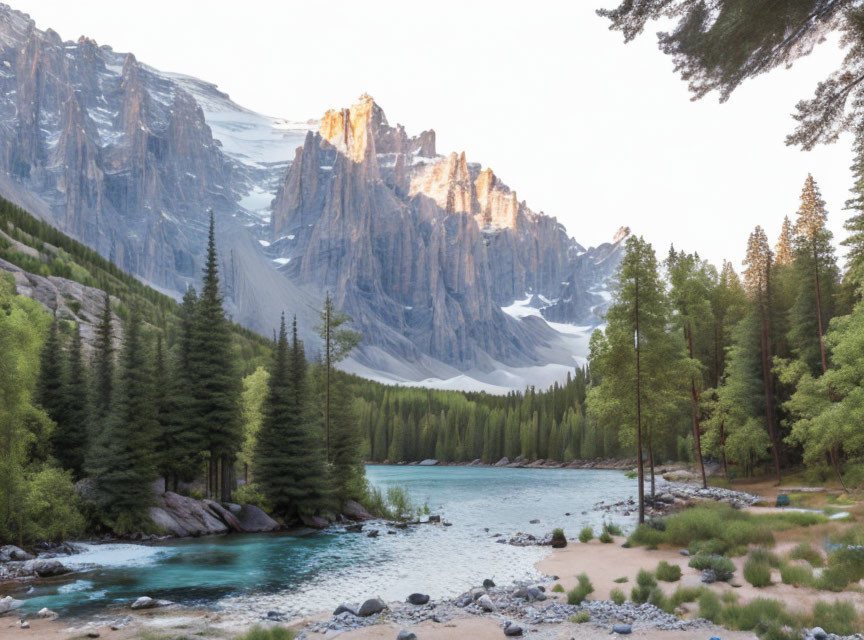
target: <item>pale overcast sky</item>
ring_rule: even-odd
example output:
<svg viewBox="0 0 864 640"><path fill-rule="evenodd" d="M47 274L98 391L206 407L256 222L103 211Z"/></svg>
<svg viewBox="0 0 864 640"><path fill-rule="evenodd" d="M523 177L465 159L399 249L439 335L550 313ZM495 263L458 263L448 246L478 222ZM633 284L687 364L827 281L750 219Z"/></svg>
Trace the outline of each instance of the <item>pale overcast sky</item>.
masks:
<svg viewBox="0 0 864 640"><path fill-rule="evenodd" d="M30 14L41 29L52 27L66 40L84 34L162 70L181 72L214 82L240 104L265 114L296 119L318 118L328 108L347 106L365 91L374 96L392 123L403 123L411 134L430 127L437 131L439 152L466 151L469 159L490 167L534 209L557 217L581 244L596 244L609 238L624 224L653 242L662 257L671 243L717 262L729 257L739 271L748 233L762 223L774 243L784 215L794 216L806 172L813 172L828 203L830 226L841 237L850 177L850 139L806 153L783 145L794 123L790 116L798 99L809 97L817 81L833 69L842 54L834 44L824 45L790 70L778 70L742 86L725 105L712 96L695 103L656 44L653 25L643 37L627 46L593 10L616 2L584 0L519 2L447 0L428 3L329 0L325 2L164 0L135 3L135 12L115 0L12 0L12 6Z"/></svg>

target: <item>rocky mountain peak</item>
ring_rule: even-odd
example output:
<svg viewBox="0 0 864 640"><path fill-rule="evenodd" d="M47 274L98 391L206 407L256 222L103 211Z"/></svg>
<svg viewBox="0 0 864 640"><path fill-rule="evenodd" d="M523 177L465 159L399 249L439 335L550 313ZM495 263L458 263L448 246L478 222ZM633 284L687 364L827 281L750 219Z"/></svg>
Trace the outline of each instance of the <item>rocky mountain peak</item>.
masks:
<svg viewBox="0 0 864 640"><path fill-rule="evenodd" d="M613 237L613 243L618 243L623 240L627 238L630 234L630 228L627 226L621 226L618 230Z"/></svg>

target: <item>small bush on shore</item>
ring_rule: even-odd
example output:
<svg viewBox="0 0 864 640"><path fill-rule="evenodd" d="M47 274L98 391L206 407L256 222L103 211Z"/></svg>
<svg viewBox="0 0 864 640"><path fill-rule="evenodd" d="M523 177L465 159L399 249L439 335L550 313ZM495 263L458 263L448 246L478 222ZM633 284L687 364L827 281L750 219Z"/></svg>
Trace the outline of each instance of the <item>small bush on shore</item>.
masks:
<svg viewBox="0 0 864 640"><path fill-rule="evenodd" d="M724 555L728 550L728 544L724 541L717 538L713 538L708 540L694 540L689 544L688 549L691 556L702 555Z"/></svg>
<svg viewBox="0 0 864 640"><path fill-rule="evenodd" d="M610 599L617 605L621 605L625 602L626 598L625 594L621 589L617 588L613 588L610 592Z"/></svg>
<svg viewBox="0 0 864 640"><path fill-rule="evenodd" d="M723 581L729 580L735 572L735 564L729 559L723 556L715 555L708 555L706 556L697 556L690 559L689 566L701 571L709 569L714 571L718 580Z"/></svg>
<svg viewBox="0 0 864 640"><path fill-rule="evenodd" d="M807 566L785 564L780 567L781 580L784 584L788 584L798 586L810 584L813 580L813 573L811 568Z"/></svg>
<svg viewBox="0 0 864 640"><path fill-rule="evenodd" d="M655 572L657 580L668 582L677 582L681 577L682 573L681 568L677 565L670 564L665 561L660 561Z"/></svg>
<svg viewBox="0 0 864 640"><path fill-rule="evenodd" d="M769 550L762 548L755 548L750 551L749 558L757 562L769 565L770 567L779 568L782 563L779 557Z"/></svg>
<svg viewBox="0 0 864 640"><path fill-rule="evenodd" d="M555 548L562 548L567 546L567 541L563 529L559 528L555 528L552 533L552 546Z"/></svg>
<svg viewBox="0 0 864 640"><path fill-rule="evenodd" d="M657 582L653 575L648 571L641 569L637 575L636 584L631 592L631 599L634 603L641 604L647 603L652 591L657 586Z"/></svg>
<svg viewBox="0 0 864 640"><path fill-rule="evenodd" d="M590 621L590 613L587 611L581 611L576 614L569 619L570 622L578 624L586 623Z"/></svg>
<svg viewBox="0 0 864 640"><path fill-rule="evenodd" d="M699 617L704 618L715 623L719 621L722 610L722 605L718 596L712 590L705 589L699 597Z"/></svg>
<svg viewBox="0 0 864 640"><path fill-rule="evenodd" d="M625 576L621 576L623 577L616 578L614 581L615 583L619 583L619 584L628 582L629 578Z"/></svg>
<svg viewBox="0 0 864 640"><path fill-rule="evenodd" d="M620 527L614 523L610 523L604 524L604 528L610 535L615 536L622 536L623 533Z"/></svg>
<svg viewBox="0 0 864 640"><path fill-rule="evenodd" d="M668 613L672 612L674 608L670 601L659 587L655 587L650 590L648 597L647 602Z"/></svg>
<svg viewBox="0 0 864 640"><path fill-rule="evenodd" d="M853 604L849 602L840 602L830 603L819 600L813 607L811 627L819 626L823 628L826 632L842 636L850 636L862 629L859 623L859 617Z"/></svg>
<svg viewBox="0 0 864 640"><path fill-rule="evenodd" d="M241 636L237 640L293 640L297 634L293 631L283 627L276 627L265 629L259 626L255 626L245 634Z"/></svg>
<svg viewBox="0 0 864 640"><path fill-rule="evenodd" d="M703 587L689 587L679 586L671 597L671 601L673 608L687 602L696 602L707 588Z"/></svg>
<svg viewBox="0 0 864 640"><path fill-rule="evenodd" d="M792 559L799 559L807 561L812 567L820 567L824 566L824 559L821 553L817 550L812 548L810 544L805 542L798 545L791 550L788 557Z"/></svg>
<svg viewBox="0 0 864 640"><path fill-rule="evenodd" d="M559 583L552 588L552 592L557 593L561 593L565 592L565 590L563 586Z"/></svg>
<svg viewBox="0 0 864 640"><path fill-rule="evenodd" d="M650 549L656 549L658 545L665 541L665 537L664 532L658 530L647 524L640 524L629 537L628 540L631 546L644 546Z"/></svg>
<svg viewBox="0 0 864 640"><path fill-rule="evenodd" d="M612 537L609 532L604 529L598 539L601 543L608 544L614 541Z"/></svg>
<svg viewBox="0 0 864 640"><path fill-rule="evenodd" d="M584 572L578 576L578 584L567 593L568 604L573 605L581 604L590 593L593 593L594 588L588 577Z"/></svg>
<svg viewBox="0 0 864 640"><path fill-rule="evenodd" d="M771 567L767 564L755 558L751 557L746 562L743 569L743 577L753 586L759 588L771 585Z"/></svg>
<svg viewBox="0 0 864 640"><path fill-rule="evenodd" d="M795 626L795 620L787 613L783 604L776 600L758 597L745 605L730 605L723 609L720 616L721 623L730 628L748 631L753 630L762 625L767 628L771 624Z"/></svg>
<svg viewBox="0 0 864 640"><path fill-rule="evenodd" d="M579 538L580 542L584 543L588 542L594 538L594 532L592 527L586 526L581 530L579 534Z"/></svg>

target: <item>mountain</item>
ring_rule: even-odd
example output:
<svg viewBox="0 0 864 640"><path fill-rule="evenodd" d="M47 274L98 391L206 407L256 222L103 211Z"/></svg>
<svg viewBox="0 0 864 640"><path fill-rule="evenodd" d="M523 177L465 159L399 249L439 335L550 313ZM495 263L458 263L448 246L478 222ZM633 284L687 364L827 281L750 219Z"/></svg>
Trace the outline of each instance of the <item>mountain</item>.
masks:
<svg viewBox="0 0 864 640"><path fill-rule="evenodd" d="M366 95L348 109L328 111L320 121L297 122L264 116L239 106L210 82L157 69L82 36L77 42L64 41L53 30L39 30L28 16L0 4L0 194L92 248L128 272L174 297L200 278L208 208L215 211L226 303L235 321L269 336L282 310L295 314L311 354L317 350L317 311L326 290L332 292L338 308L350 314L365 340L345 368L370 377L413 384L472 385L495 391L559 379L584 357L589 329L600 324L609 295L609 280L620 258L621 237L600 247L584 249L555 218L531 210L495 173L455 153L439 156L432 129L410 137L401 125L391 126L379 105Z"/></svg>

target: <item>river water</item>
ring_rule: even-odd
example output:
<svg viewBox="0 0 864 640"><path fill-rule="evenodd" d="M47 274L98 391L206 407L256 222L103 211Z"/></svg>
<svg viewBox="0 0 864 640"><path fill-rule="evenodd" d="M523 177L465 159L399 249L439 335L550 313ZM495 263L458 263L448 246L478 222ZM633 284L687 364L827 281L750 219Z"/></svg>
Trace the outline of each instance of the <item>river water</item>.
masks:
<svg viewBox="0 0 864 640"><path fill-rule="evenodd" d="M417 526L389 535L383 525L367 524L365 529L380 528L380 537L340 533L231 535L169 541L151 545L125 544L88 545L86 552L63 561L85 570L60 581L36 585L30 592L12 594L25 601L24 612L46 607L68 616L91 614L145 595L186 604L214 606L233 614L254 617L274 610L290 616L330 609L341 602L358 602L375 595L387 601L404 599L410 592L421 591L435 598L454 596L488 577L500 584L538 576L533 565L548 552L548 548L513 546L497 543L494 533L507 537L519 531L542 535L559 526L572 539L585 524L600 528L604 514L590 510L596 501L619 501L633 494L637 483L618 471L584 470L543 470L473 467L368 466L369 481L378 487L399 486L406 488L415 504L425 504L453 525L449 527L427 525ZM625 528L632 527L635 517L616 516L616 523Z"/></svg>

